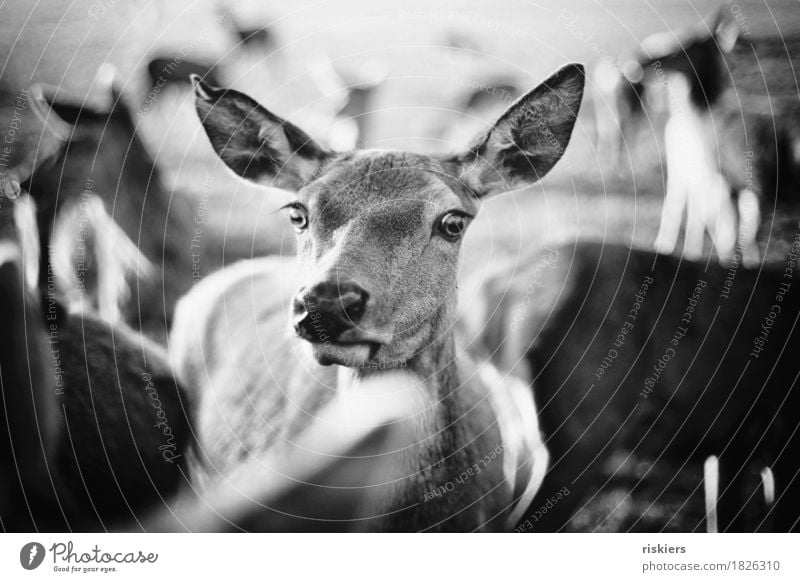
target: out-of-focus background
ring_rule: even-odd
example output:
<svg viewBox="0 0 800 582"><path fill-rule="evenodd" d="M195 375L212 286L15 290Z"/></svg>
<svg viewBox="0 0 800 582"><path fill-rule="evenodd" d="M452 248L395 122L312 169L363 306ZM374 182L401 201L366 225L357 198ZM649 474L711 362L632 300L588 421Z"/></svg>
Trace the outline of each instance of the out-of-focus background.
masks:
<svg viewBox="0 0 800 582"><path fill-rule="evenodd" d="M167 178L167 183L203 200L209 208L205 227L225 235L232 256L247 252L266 253L292 246L292 237L283 217L272 213L287 197L253 188L229 175L214 156L195 116L188 87L164 87L152 94L147 69L152 59L161 59L162 69L179 58L213 68L219 83L245 91L273 111L295 122L322 142L363 147L399 148L425 152L456 151L518 94L533 87L564 62L580 61L591 69L602 62L613 63L653 33L675 34L698 23L726 3L712 0L656 2L589 1L539 2L516 0L490 4L468 0L437 5L418 1L388 2L248 1L225 3L218 0L79 0L71 3L47 0L38 3L6 2L0 9L2 53L7 56L0 77L9 86L43 82L59 86L59 96L105 107L105 98L94 77L101 63L112 62L138 127ZM471 239L479 249L528 245L531 238L569 236L579 224L581 235L651 245L665 187L660 120L654 115L638 139L627 142L620 167L609 167L598 149L596 116L611 107L590 75L583 109L566 156L540 187L490 200L475 229L492 238L491 246L473 232ZM746 0L727 4L738 12L752 37L790 38L800 33L797 2ZM357 133L348 112L340 114L353 87L365 87L366 104L350 104L364 130ZM789 51L774 57L784 76L793 78Z"/></svg>
<svg viewBox="0 0 800 582"><path fill-rule="evenodd" d="M14 0L0 4L0 132L14 126L16 95L29 85L44 84L49 100L108 113L119 95L131 123L124 145L136 134L155 163L162 189L155 195L149 187L153 172L138 173L146 184L141 196L166 196L165 213L189 207L190 237L174 248L168 281L180 292L220 265L250 256L293 252L294 231L278 209L290 199L287 192L256 187L234 177L213 153L195 112L187 74L202 74L208 82L241 90L330 147L406 149L426 153L458 152L512 102L568 61L587 65L586 95L570 146L554 171L535 186L488 200L466 239L462 268L465 273L548 242L583 238L652 248L658 228L667 181L663 135L667 113L654 102L633 132L622 133L612 74L654 34L677 42L689 29L713 34L712 15L723 9L735 17L744 40L765 40L770 48L737 69L743 80L736 86L761 97L796 102L800 93L795 65L800 56L800 8L795 0L599 1L579 0L429 3L415 0L329 2L317 0L223 2L219 0L43 0L36 3ZM667 491L660 488L675 475L654 473L648 461L621 453L619 466L608 467L617 477L597 499L598 511L589 508L575 518L572 528L580 531L683 530L702 520L699 476L682 477ZM109 146L90 148L91 168L72 180L83 186L88 179L111 189L103 193L116 204L121 184L97 177L106 170L117 177L120 158ZM797 225L793 215L779 215L765 208L760 244L765 257L778 257L787 249L786 224ZM138 243L167 234L150 230L146 212L127 232ZM113 126L75 113L68 121L94 122L96 144ZM123 148L125 160L142 152ZM705 256L713 254L711 240L705 240ZM649 475L648 485L637 485L641 475ZM55 110L69 118L69 107Z"/></svg>

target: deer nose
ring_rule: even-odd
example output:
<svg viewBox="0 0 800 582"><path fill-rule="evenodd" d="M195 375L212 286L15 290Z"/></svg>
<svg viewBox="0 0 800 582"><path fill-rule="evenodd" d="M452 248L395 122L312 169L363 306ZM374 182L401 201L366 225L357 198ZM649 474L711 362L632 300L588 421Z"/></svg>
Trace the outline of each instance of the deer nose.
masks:
<svg viewBox="0 0 800 582"><path fill-rule="evenodd" d="M302 289L295 297L293 304L295 329L299 336L313 343L323 343L327 341L336 341L342 333L356 326L363 316L370 294L358 285L352 282L326 281L315 285L308 290Z"/></svg>

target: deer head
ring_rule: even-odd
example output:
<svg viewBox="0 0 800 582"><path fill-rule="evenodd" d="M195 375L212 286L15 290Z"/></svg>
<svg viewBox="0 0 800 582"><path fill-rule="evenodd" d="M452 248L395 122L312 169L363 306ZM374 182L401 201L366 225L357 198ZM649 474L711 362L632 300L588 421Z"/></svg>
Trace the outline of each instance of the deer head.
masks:
<svg viewBox="0 0 800 582"><path fill-rule="evenodd" d="M247 180L292 191L296 198L285 207L297 232L298 252L304 284L298 289L292 305L291 321L296 335L308 342L317 361L323 365L338 364L366 370L398 367L437 349L451 334L455 308L455 289L460 243L483 198L537 182L555 165L567 147L582 98L585 74L581 65L568 65L512 104L491 128L462 153L435 157L397 151L370 150L334 152L318 144L298 127L273 114L241 92L211 87L194 77L197 110L213 148L228 167Z"/></svg>

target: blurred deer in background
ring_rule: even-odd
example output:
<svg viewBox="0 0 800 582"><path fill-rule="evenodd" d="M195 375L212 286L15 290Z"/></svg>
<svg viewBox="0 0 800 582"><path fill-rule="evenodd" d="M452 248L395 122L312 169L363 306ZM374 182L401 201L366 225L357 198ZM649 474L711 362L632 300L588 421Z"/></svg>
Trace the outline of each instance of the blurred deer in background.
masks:
<svg viewBox="0 0 800 582"><path fill-rule="evenodd" d="M376 530L501 530L511 528L527 508L546 470L547 452L540 440L536 410L530 388L513 378L500 376L490 365L476 364L458 350L453 328L456 312L456 276L461 239L484 197L535 182L553 168L569 141L583 94L584 68L571 64L513 104L470 150L443 158L380 150L337 153L321 148L300 129L274 115L242 93L196 83L198 113L217 154L236 174L260 184L272 183L294 192L297 198L286 207L298 237L298 267L275 258L241 263L205 279L179 305L171 340L174 361L184 380L200 390L199 430L210 482L248 460L286 447L327 401L388 397L374 388L389 382L414 402L412 446L393 455L400 476L375 508Z"/></svg>
<svg viewBox="0 0 800 582"><path fill-rule="evenodd" d="M522 93L519 77L512 71L499 68L497 63L485 56L491 52L476 39L475 35L459 30L450 30L441 42L443 63L442 68L450 72L457 89L448 115L443 111L440 126L432 129L433 138L441 142L443 151L449 151L468 146L469 142L508 108Z"/></svg>
<svg viewBox="0 0 800 582"><path fill-rule="evenodd" d="M279 36L275 29L275 25L267 24L265 18L254 19L252 14L248 19L235 11L235 4L228 2L219 2L215 8L218 20L226 29L237 47L243 50L255 53L261 58L269 56L280 48Z"/></svg>
<svg viewBox="0 0 800 582"><path fill-rule="evenodd" d="M25 219L23 202L28 196L20 185L59 156L71 134L70 127L50 113L50 107L37 89L29 91L24 122L30 136L36 135L33 125L39 123L40 135L16 142L10 168L4 177L2 208L2 291L4 295L2 341L5 346L2 357L3 423L0 457L4 469L0 491L0 507L4 530L102 530L142 517L176 492L184 479L183 465L192 440L187 397L175 380L163 350L124 326L107 324L88 311L67 313L57 299L56 282L50 279L40 289L23 278L23 259L37 263L32 270L38 273L38 247L34 254L26 247L37 242L35 217ZM54 200L34 199L39 208L54 208ZM46 235L42 239L42 249L51 246Z"/></svg>
<svg viewBox="0 0 800 582"><path fill-rule="evenodd" d="M68 254L78 240L96 241L97 257L103 264L83 264L90 278L82 287L70 286L73 296L77 293L105 319L112 323L123 321L161 340L165 338L175 300L193 284L189 253L193 208L187 196L165 189L159 168L139 136L134 118L110 77L100 91L107 91L109 111L100 111L56 97L54 88L42 87L43 98L49 103L47 113L54 123L60 121L70 127L68 142L59 155L35 172L23 185L38 203L38 226L45 260L41 263L39 287L46 288L50 275L51 251L56 276L75 271L74 264L84 259ZM114 252L115 260L102 262L103 252ZM44 246L45 239L53 244L52 250ZM81 230L81 224L98 227ZM96 220L80 221L91 214ZM99 220L105 216L109 218L99 227Z"/></svg>
<svg viewBox="0 0 800 582"><path fill-rule="evenodd" d="M598 154L603 162L618 172L622 170L626 153L635 154L635 145L645 112L642 100L645 92L641 70L629 70L625 67L629 61L623 58L619 66L603 59L592 69L593 100L596 127L595 144Z"/></svg>
<svg viewBox="0 0 800 582"><path fill-rule="evenodd" d="M328 55L317 55L310 60L308 68L314 82L322 94L328 109L316 120L310 120L316 130L320 130L323 126L329 128L323 133L327 145L334 149L342 150L368 147L372 136L371 116L376 96L386 80L388 73L385 63L375 59L368 60L357 67L352 67L346 70L337 67Z"/></svg>
<svg viewBox="0 0 800 582"><path fill-rule="evenodd" d="M56 385L49 360L48 345L40 299L30 288L30 262L34 264L33 283L38 270L38 241L22 232L19 225L26 222L25 211L29 205L20 186L32 171L36 160L31 149L24 150L17 145L11 152L5 149L0 174L0 381L2 412L0 420L0 528L16 528L16 521L9 516L22 510L27 504L27 495L36 499L38 490L47 482L48 474L46 456L52 454L53 446L59 427L57 404L53 395ZM49 130L40 145L41 156L47 158L55 154L66 139L58 127ZM16 106L18 110L28 109L28 99L21 95ZM33 217L27 216L27 223L34 223Z"/></svg>
<svg viewBox="0 0 800 582"><path fill-rule="evenodd" d="M728 269L608 244L583 242L540 250L495 266L493 274L475 276L462 320L472 353L491 358L502 373L512 373L534 386L544 440L550 452L550 468L533 506L540 507L566 487L571 492L541 516L530 513L523 522L525 531L556 531L569 528L571 518L597 501L597 492L615 477L606 472L613 455L624 451L655 465L669 463L678 470L703 474L703 462L710 456L718 457L719 475L710 463L706 486L718 482L719 504L711 486L708 496L720 531L798 531L800 524L800 366L795 355L800 351L798 274L792 266L800 247L797 237L785 268L738 269L733 277ZM614 508L598 507L605 517ZM670 484L658 484L662 493ZM689 525L701 530L702 522Z"/></svg>
<svg viewBox="0 0 800 582"><path fill-rule="evenodd" d="M657 252L671 253L676 246L684 213L686 220L683 256L692 260L702 256L705 232L709 233L721 262L727 265L734 257L737 241L741 246L744 265L754 266L761 258L757 240L763 208L773 209L781 201L795 201L800 181L800 108L794 99L776 96L772 71L758 71L760 79L746 70L758 68L758 52L774 42L767 40L739 41L740 29L732 8L723 6L705 25L679 34L657 34L643 41L639 58L626 65L651 84L659 83L667 87L669 94L669 117L665 130L665 151L668 179L662 219L655 245Z"/></svg>

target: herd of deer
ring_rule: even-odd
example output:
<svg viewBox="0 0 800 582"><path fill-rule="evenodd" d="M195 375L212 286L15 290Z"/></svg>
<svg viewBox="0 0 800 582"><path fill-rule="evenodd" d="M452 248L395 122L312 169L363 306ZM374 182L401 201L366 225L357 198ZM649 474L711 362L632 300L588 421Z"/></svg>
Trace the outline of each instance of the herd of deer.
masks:
<svg viewBox="0 0 800 582"><path fill-rule="evenodd" d="M741 38L741 7L727 3L698 26L682 31L655 34L643 40L637 52L623 57L616 67L606 63L595 70L595 85L599 94L594 103L599 106L598 146L617 164L636 147L637 129L654 122L647 116L666 108L667 121L664 130L664 154L667 171L667 189L655 249L661 253L672 253L677 245L684 216L686 220L682 256L693 261L702 257L706 231L722 264L740 260L747 267L756 267L762 257L757 238L763 231L762 214L795 211L796 192L800 184L800 106L797 102L798 87L793 71L797 40L790 38ZM774 61L789 62L791 71L769 71Z"/></svg>
<svg viewBox="0 0 800 582"><path fill-rule="evenodd" d="M794 531L800 528L800 413L797 267L800 232L784 263L751 269L689 261L669 254L674 224L662 225L658 253L586 241L540 250L478 275L478 306L459 312L457 280L461 242L485 198L533 184L548 173L567 149L584 95L584 67L569 64L515 102L471 146L456 154L436 156L381 150L332 151L246 95L193 78L197 113L216 154L240 178L294 193L285 211L297 234L297 259L273 257L245 260L217 271L196 284L180 274L187 231L118 93L108 114L57 102L42 86L25 92L26 123L40 125L36 140L8 148L0 178L0 287L2 411L0 418L0 518L3 530L285 531L290 530L561 531L600 486L612 453L629 450L691 470L705 466L706 518L695 529ZM688 221L701 186L727 204L736 181L717 167L718 182L681 183L671 167L667 206L689 203ZM707 214L702 217L725 261L731 246ZM159 337L168 325L168 351L139 332ZM769 187L761 182L749 189L763 202ZM100 147L106 167L93 167ZM683 212L670 208L668 223Z"/></svg>

